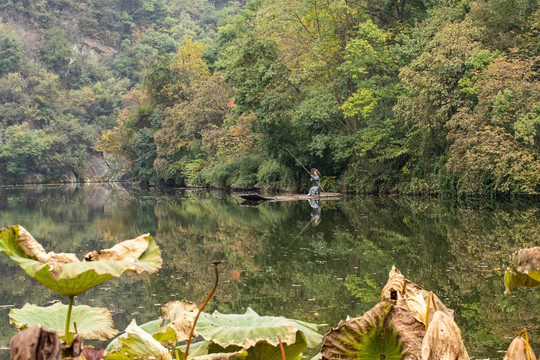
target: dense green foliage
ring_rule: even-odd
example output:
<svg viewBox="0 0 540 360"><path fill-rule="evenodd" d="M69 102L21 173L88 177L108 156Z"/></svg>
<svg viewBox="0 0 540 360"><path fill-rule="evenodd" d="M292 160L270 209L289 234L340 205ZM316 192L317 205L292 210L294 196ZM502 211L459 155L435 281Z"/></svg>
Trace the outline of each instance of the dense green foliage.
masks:
<svg viewBox="0 0 540 360"><path fill-rule="evenodd" d="M308 187L308 176L286 149L290 150L307 168L318 167L325 181L333 179L333 188L361 192L447 193L454 194L540 194L540 14L537 1L466 0L406 1L319 1L252 0L240 9L241 4L155 0L99 3L89 0L81 3L49 1L26 5L13 0L1 9L9 19L21 14L37 26L33 33L16 31L23 25L14 20L0 29L0 77L2 96L0 162L1 179L18 181L32 169L50 178L71 171L78 172L88 151L104 151L126 160L135 180L150 184L282 188L295 189ZM29 151L14 152L8 134L16 132L29 142L35 137L44 143ZM43 39L39 44L21 46L30 35ZM75 40L74 32L87 36L82 43ZM78 14L72 21L62 21L68 14ZM28 124L7 132L8 128ZM68 141L57 140L66 134Z"/></svg>

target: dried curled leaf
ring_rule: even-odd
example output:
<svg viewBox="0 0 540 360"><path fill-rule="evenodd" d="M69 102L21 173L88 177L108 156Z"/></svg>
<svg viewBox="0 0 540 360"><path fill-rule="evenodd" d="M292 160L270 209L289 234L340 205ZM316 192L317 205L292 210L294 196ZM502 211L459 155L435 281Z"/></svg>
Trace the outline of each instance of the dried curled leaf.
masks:
<svg viewBox="0 0 540 360"><path fill-rule="evenodd" d="M82 349L82 353L84 357L84 359L89 360L99 360L103 359L105 351L105 349L99 348L86 347Z"/></svg>
<svg viewBox="0 0 540 360"><path fill-rule="evenodd" d="M442 311L435 312L422 343L422 360L469 360L468 354L462 340L461 333L457 325L451 317Z"/></svg>
<svg viewBox="0 0 540 360"><path fill-rule="evenodd" d="M62 358L61 343L56 331L42 327L41 325L36 325L14 335L10 340L10 358L13 360L33 360L37 359L54 360L59 360Z"/></svg>
<svg viewBox="0 0 540 360"><path fill-rule="evenodd" d="M46 253L42 245L34 239L30 233L25 229L22 226L18 225L19 229L19 235L17 239L17 244L22 251L29 257L37 260L41 262L59 262L64 263L79 262L79 260L75 254L67 253L56 253L52 252Z"/></svg>
<svg viewBox="0 0 540 360"><path fill-rule="evenodd" d="M186 341L189 337L193 322L198 312L198 308L196 304L186 300L180 301L171 301L161 308L161 313L162 317L170 322L169 326L175 331L177 342Z"/></svg>
<svg viewBox="0 0 540 360"><path fill-rule="evenodd" d="M405 284L406 280L399 270L393 266L389 274L389 279L383 289L381 293L381 301L388 301L394 304L403 296L405 289Z"/></svg>
<svg viewBox="0 0 540 360"><path fill-rule="evenodd" d="M141 255L145 252L148 247L150 239L150 234L144 234L134 239L122 241L111 248L98 251L91 251L84 256L84 261L137 261Z"/></svg>
<svg viewBox="0 0 540 360"><path fill-rule="evenodd" d="M539 271L536 278L534 275L530 276L540 282L540 247L532 247L534 248L522 249L517 251L512 254L511 259L511 268L518 273L527 274L535 271Z"/></svg>
<svg viewBox="0 0 540 360"><path fill-rule="evenodd" d="M534 352L527 342L525 338L523 338L520 334L513 340L509 347L503 360L537 360ZM530 359L527 358L527 347L528 347Z"/></svg>
<svg viewBox="0 0 540 360"><path fill-rule="evenodd" d="M406 279L405 291L404 296L398 303L397 305L414 313L416 318L423 323L426 324L426 314L429 319L428 323L432 321L434 313L438 310L444 312L452 318L454 317L453 310L447 308L437 296L433 293L431 293L432 300L429 303L429 313L427 310L427 300L430 295L430 292L426 291L416 284Z"/></svg>

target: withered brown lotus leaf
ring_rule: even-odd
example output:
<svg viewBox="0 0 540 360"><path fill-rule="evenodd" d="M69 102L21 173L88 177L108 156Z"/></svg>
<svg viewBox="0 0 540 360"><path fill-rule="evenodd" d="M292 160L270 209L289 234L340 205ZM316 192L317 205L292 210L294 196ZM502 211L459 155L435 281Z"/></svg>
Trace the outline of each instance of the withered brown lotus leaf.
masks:
<svg viewBox="0 0 540 360"><path fill-rule="evenodd" d="M198 308L196 304L186 300L180 301L172 301L163 306L160 311L163 318L168 320L171 322L169 326L175 331L177 340L179 342L189 339L192 325L195 318L198 312Z"/></svg>
<svg viewBox="0 0 540 360"><path fill-rule="evenodd" d="M111 248L98 251L94 251L87 253L84 257L84 261L137 261L141 255L145 252L148 247L150 239L150 234L139 235L136 239L126 240L117 244Z"/></svg>
<svg viewBox="0 0 540 360"><path fill-rule="evenodd" d="M537 360L534 352L529 345L529 351L530 359L527 359L527 343L526 339L521 336L521 333L513 340L509 347L503 360Z"/></svg>
<svg viewBox="0 0 540 360"><path fill-rule="evenodd" d="M405 354L402 360L410 359L412 360L421 358L421 352L422 340L425 334L425 325L415 318L413 313L402 308L394 306L386 320L386 322L390 324L395 332L399 335L400 340L403 342Z"/></svg>
<svg viewBox="0 0 540 360"><path fill-rule="evenodd" d="M380 302L359 318L348 319L339 323L337 328L332 329L326 336L321 351L323 360L334 360L341 359L352 360L360 358L379 358L377 351L383 349L389 353L383 358L391 359L416 360L420 359L422 339L424 335L424 325L413 317L413 313L402 308L393 305L389 302ZM392 338L397 340L392 343L381 346L374 343L381 341L386 341Z"/></svg>
<svg viewBox="0 0 540 360"><path fill-rule="evenodd" d="M61 342L55 330L45 328L39 325L35 325L14 335L10 340L10 358L13 360L35 360L39 359L48 360L59 360L62 358L61 347Z"/></svg>
<svg viewBox="0 0 540 360"><path fill-rule="evenodd" d="M397 305L414 313L416 318L423 323L426 324L427 302L428 296L430 296L430 292L425 290L416 284L406 279L404 297L398 301ZM452 318L454 318L454 311L447 308L441 300L435 294L431 293L431 297L429 312L428 316L430 321L432 321L434 314L437 310L444 312Z"/></svg>
<svg viewBox="0 0 540 360"><path fill-rule="evenodd" d="M103 359L105 351L106 350L102 348L98 348L86 347L82 349L82 353L85 359L88 360L99 360Z"/></svg>
<svg viewBox="0 0 540 360"><path fill-rule="evenodd" d="M468 354L462 340L461 333L457 325L451 317L442 311L437 311L434 315L422 342L422 360L469 360Z"/></svg>
<svg viewBox="0 0 540 360"><path fill-rule="evenodd" d="M399 270L393 266L389 274L389 280L383 288L381 295L381 301L388 301L394 304L402 297L405 290L405 284L406 280Z"/></svg>

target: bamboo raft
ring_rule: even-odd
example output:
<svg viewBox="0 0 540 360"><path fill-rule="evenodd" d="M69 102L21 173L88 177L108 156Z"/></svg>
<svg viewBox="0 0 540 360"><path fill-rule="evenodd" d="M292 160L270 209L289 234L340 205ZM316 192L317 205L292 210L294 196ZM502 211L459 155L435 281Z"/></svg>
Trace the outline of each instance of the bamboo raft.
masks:
<svg viewBox="0 0 540 360"><path fill-rule="evenodd" d="M237 194L242 198L248 201L253 202L262 202L269 201L267 202L289 201L312 200L338 200L342 197L342 193L330 193L326 192L317 195L299 194L285 195L269 197L265 197L258 194Z"/></svg>

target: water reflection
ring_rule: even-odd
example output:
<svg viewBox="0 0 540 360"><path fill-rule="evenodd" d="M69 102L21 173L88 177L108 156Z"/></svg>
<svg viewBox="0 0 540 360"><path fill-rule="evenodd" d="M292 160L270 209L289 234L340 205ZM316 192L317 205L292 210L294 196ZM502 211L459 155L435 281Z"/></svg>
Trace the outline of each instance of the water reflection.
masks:
<svg viewBox="0 0 540 360"><path fill-rule="evenodd" d="M47 250L76 252L80 257L90 250L110 247L116 242L149 232L154 235L162 251L164 266L158 274L141 278L129 275L114 279L77 297L75 303L111 308L116 328L123 329L133 317L139 324L157 317L161 305L171 300L184 298L201 304L213 284L212 260L226 260L221 268L222 280L208 311L216 309L223 313L243 313L248 305L261 315L279 315L327 325L321 327L322 334L348 315L356 316L371 308L378 301L390 269L394 263L405 276L426 289L435 291L446 305L456 310L456 321L461 328L467 349L473 358L501 358L511 339L524 327L528 328L536 344L540 343L540 310L536 305L540 296L540 288L516 290L514 297L504 297L503 276L509 254L518 249L538 245L540 233L540 207L537 200L519 200L503 202L457 202L415 198L350 197L339 201L262 203L255 207L238 206L244 201L237 197L214 192L171 190L166 192L108 185L104 186L44 186L36 188L12 187L0 188L0 227L20 223L41 242ZM4 280L0 297L0 347L5 347L14 330L8 323L9 306L21 307L26 302L43 305L62 299L30 278L4 254L0 258L0 273L10 275L10 280ZM7 359L5 350L0 356Z"/></svg>

